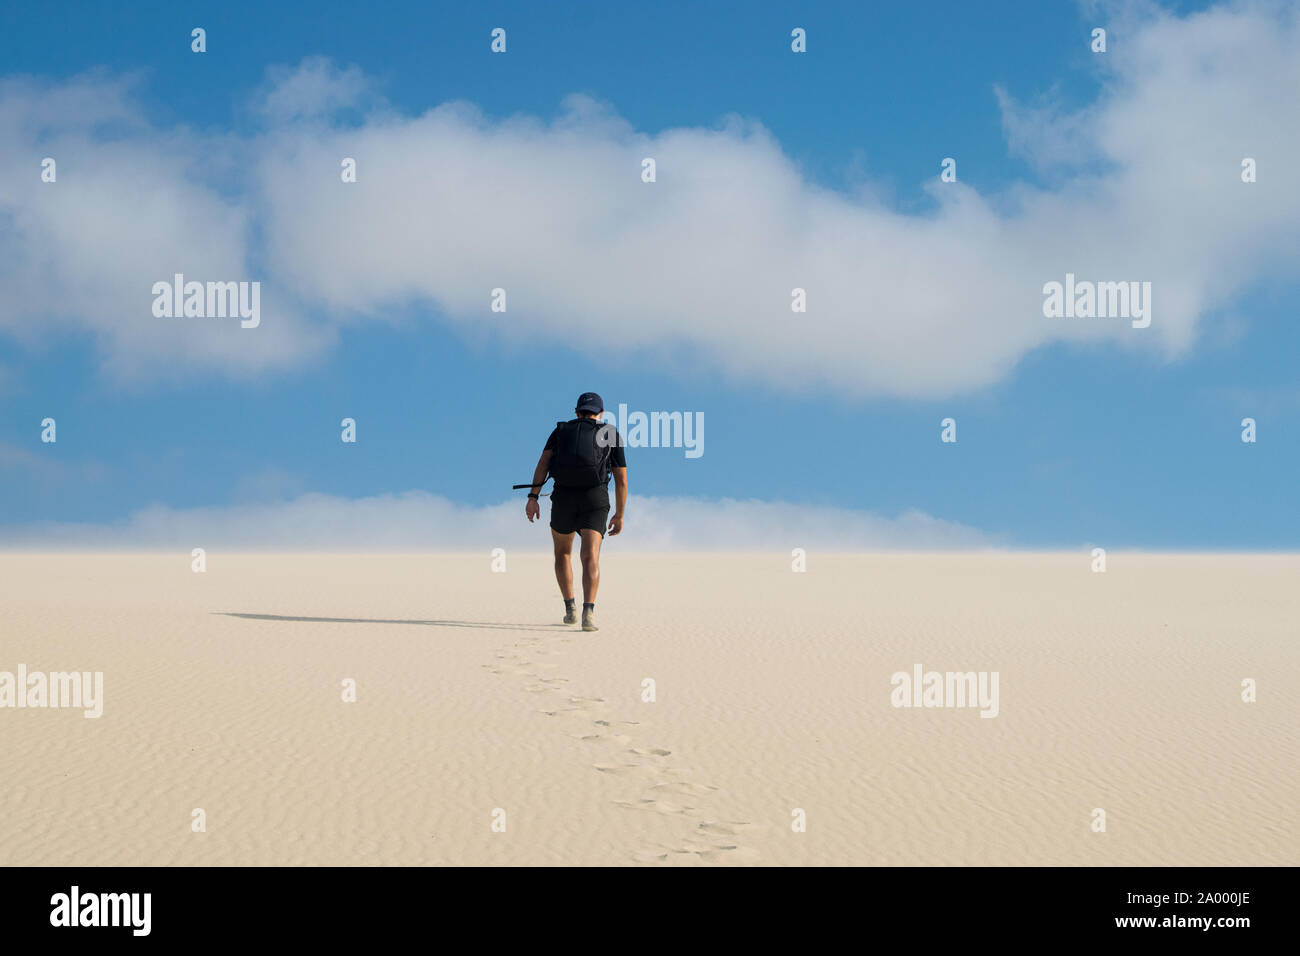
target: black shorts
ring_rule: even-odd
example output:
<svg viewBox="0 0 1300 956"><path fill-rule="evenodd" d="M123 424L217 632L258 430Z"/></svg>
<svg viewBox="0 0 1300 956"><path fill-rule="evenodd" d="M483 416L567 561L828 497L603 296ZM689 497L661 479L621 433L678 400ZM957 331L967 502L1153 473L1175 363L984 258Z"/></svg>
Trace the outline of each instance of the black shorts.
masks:
<svg viewBox="0 0 1300 956"><path fill-rule="evenodd" d="M550 527L561 535L587 529L597 531L603 536L607 528L610 505L607 485L599 485L588 489L578 489L556 486L551 494Z"/></svg>

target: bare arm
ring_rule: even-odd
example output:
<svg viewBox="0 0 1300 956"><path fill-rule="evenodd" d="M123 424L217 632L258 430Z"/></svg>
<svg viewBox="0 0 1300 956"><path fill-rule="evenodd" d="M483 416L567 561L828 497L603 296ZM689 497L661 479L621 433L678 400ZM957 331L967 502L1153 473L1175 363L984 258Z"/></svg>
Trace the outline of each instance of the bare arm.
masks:
<svg viewBox="0 0 1300 956"><path fill-rule="evenodd" d="M628 493L627 467L616 467L612 469L615 485L615 512L610 521L609 535L616 535L621 532L624 512Z"/></svg>
<svg viewBox="0 0 1300 956"><path fill-rule="evenodd" d="M553 452L549 449L544 451L540 457L534 473L532 486L530 490L530 496L527 500L525 513L530 523L540 516L540 510L537 498L531 496L538 494L542 485L544 484Z"/></svg>
<svg viewBox="0 0 1300 956"><path fill-rule="evenodd" d="M537 494L545 481L549 467L549 463L553 455L553 451L548 449L543 451L540 457L534 473L532 486L529 493Z"/></svg>

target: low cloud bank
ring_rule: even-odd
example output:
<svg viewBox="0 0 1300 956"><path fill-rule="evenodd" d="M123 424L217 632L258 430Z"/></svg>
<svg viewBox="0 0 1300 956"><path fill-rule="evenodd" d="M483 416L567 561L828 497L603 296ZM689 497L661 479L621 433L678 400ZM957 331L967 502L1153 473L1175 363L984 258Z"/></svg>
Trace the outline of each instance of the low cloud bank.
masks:
<svg viewBox="0 0 1300 956"><path fill-rule="evenodd" d="M15 550L158 550L204 548L299 551L488 551L497 547L520 550L549 550L549 502L544 498L542 522L530 525L524 520L522 500L487 506L467 506L421 491L355 499L308 493L285 502L185 509L151 505L116 523L43 522L0 530L0 548ZM628 506L629 519L615 546L626 551L718 551L807 548L826 550L956 550L998 546L999 542L975 529L913 510L891 517L850 509L753 500L633 497Z"/></svg>

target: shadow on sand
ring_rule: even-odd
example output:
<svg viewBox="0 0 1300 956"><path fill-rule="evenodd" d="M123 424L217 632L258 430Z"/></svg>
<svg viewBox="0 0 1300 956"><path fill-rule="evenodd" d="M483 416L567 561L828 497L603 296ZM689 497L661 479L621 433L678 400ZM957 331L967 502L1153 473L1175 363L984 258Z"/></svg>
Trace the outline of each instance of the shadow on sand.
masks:
<svg viewBox="0 0 1300 956"><path fill-rule="evenodd" d="M499 629L542 631L569 630L564 624L544 625L532 625L522 624L441 620L377 619L292 616L236 612L212 612L221 615L253 620L318 623L348 623L399 624L448 627Z"/></svg>

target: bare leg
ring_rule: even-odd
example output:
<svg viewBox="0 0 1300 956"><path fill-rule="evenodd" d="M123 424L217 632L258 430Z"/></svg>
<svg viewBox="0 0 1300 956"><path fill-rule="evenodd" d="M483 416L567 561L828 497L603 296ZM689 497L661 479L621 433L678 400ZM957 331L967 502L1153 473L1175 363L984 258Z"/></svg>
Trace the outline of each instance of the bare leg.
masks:
<svg viewBox="0 0 1300 956"><path fill-rule="evenodd" d="M552 529L556 578L563 598L567 601L573 599L573 578L570 560L573 542L573 533L561 534Z"/></svg>
<svg viewBox="0 0 1300 956"><path fill-rule="evenodd" d="M582 529L580 533L581 537L581 548L580 553L583 569L583 581L584 603L595 604L600 577L599 564L600 551L603 538L600 533L589 529Z"/></svg>

